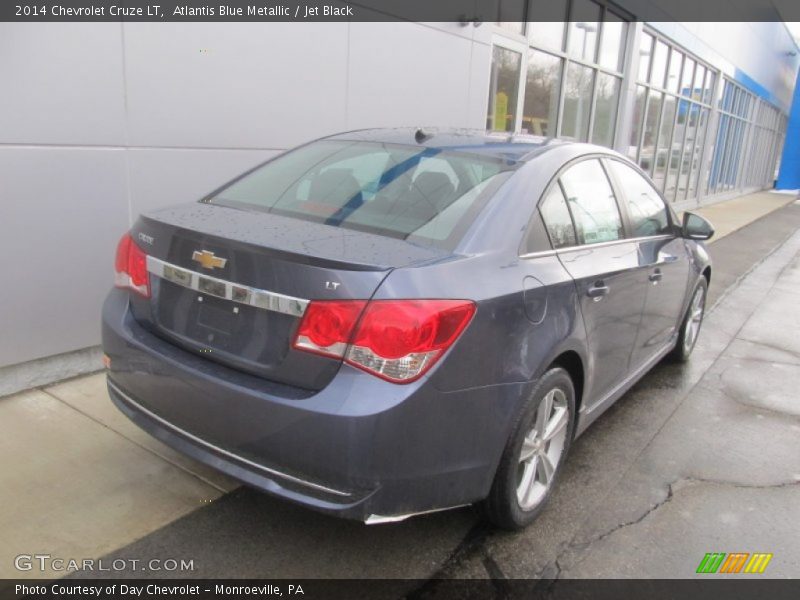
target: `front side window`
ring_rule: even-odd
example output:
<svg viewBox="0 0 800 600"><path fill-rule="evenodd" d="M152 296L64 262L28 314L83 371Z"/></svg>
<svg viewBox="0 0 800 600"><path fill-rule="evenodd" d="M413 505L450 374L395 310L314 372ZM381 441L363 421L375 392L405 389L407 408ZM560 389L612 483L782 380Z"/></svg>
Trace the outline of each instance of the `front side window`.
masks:
<svg viewBox="0 0 800 600"><path fill-rule="evenodd" d="M590 159L576 164L565 171L560 179L575 226L578 244L592 244L622 239L624 235L620 214L612 188L603 168L598 159Z"/></svg>
<svg viewBox="0 0 800 600"><path fill-rule="evenodd" d="M553 248L557 249L576 245L576 239L575 232L568 207L560 186L557 182L552 187L540 205L540 212L548 233Z"/></svg>
<svg viewBox="0 0 800 600"><path fill-rule="evenodd" d="M670 223L666 206L661 197L651 184L632 168L619 161L609 159L607 163L617 181L624 196L630 219L633 237L639 237L670 233Z"/></svg>
<svg viewBox="0 0 800 600"><path fill-rule="evenodd" d="M354 229L451 249L457 243L458 233L473 221L479 209L515 167L515 163L489 157L422 147L363 141L337 140L320 140L282 155L229 185L207 201L211 203L257 210L341 228Z"/></svg>

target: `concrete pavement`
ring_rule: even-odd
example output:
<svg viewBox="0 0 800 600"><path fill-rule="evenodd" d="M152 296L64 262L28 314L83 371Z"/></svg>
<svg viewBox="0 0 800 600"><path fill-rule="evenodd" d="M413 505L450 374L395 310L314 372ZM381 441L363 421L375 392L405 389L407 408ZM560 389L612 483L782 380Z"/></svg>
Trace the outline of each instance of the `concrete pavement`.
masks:
<svg viewBox="0 0 800 600"><path fill-rule="evenodd" d="M111 406L100 374L0 399L0 502L9 507L0 523L0 577L42 575L14 571L11 558L21 552L41 552L70 557L142 558L163 557L194 559L196 571L180 575L207 577L515 577L690 576L705 552L768 551L776 554L767 574L798 576L799 549L787 524L797 521L800 423L792 391L800 381L800 349L796 308L800 285L796 255L800 248L797 236L769 254L800 226L800 205L779 209L715 242L710 248L715 264L709 301L721 300L704 325L696 353L688 366L660 364L576 442L550 506L530 529L513 535L491 531L468 509L417 518L404 523L371 528L318 515L240 487L233 482L177 454L139 431ZM121 572L122 576L158 576L164 573ZM422 597L435 588L435 580L417 591Z"/></svg>

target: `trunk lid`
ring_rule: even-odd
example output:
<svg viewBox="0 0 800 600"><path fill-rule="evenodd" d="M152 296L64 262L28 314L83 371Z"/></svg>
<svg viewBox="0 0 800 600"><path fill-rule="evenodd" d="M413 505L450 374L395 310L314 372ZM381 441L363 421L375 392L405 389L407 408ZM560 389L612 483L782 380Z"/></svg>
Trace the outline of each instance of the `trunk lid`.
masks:
<svg viewBox="0 0 800 600"><path fill-rule="evenodd" d="M197 203L142 215L130 234L148 256L152 295L148 300L133 293L131 303L134 317L151 331L184 348L212 360L267 379L311 390L321 390L336 373L342 361L292 349L291 344L308 300L369 299L392 269L440 260L450 255L443 250L418 246L402 240L254 211Z"/></svg>

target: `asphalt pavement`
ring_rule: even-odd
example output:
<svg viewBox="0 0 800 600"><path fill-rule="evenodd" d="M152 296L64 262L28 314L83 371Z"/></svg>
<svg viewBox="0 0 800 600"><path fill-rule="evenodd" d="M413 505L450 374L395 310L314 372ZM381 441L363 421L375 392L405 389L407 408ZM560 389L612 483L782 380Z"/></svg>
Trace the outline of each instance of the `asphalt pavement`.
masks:
<svg viewBox="0 0 800 600"><path fill-rule="evenodd" d="M800 511L800 408L795 391L800 378L800 206L795 201L710 245L714 262L708 314L690 364L660 363L593 425L573 446L562 477L546 510L530 528L518 533L499 532L485 525L471 508L429 515L394 524L368 526L320 515L241 487L107 555L105 560L163 557L193 559L195 570L180 576L211 578L265 577L406 578L392 593L424 597L434 596L440 578L494 578L501 587L505 578L691 577L707 552L768 552L774 554L765 576L800 577L800 540L795 533ZM159 577L164 573L120 571L118 577Z"/></svg>

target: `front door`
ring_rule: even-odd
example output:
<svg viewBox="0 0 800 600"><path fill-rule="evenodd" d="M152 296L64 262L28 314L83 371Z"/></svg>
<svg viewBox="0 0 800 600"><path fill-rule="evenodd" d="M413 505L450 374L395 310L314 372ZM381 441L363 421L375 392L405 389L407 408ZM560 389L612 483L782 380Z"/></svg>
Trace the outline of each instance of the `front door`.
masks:
<svg viewBox="0 0 800 600"><path fill-rule="evenodd" d="M632 238L638 239L639 266L637 272L638 283L647 290L641 325L631 360L631 368L635 369L645 364L661 351L677 334L689 278L689 258L683 238L677 237L674 218L663 199L648 181L631 166L618 160L608 159L606 165L616 184L622 205L627 214Z"/></svg>

